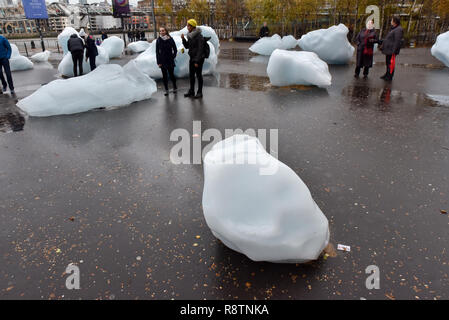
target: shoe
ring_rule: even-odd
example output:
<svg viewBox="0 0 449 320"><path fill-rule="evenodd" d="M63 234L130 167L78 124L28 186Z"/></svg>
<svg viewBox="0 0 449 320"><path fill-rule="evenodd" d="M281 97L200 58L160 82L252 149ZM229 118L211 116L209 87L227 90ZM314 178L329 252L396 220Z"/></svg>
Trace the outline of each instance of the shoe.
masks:
<svg viewBox="0 0 449 320"><path fill-rule="evenodd" d="M354 78L359 78L359 76L360 75L356 74L355 73Z"/></svg>
<svg viewBox="0 0 449 320"><path fill-rule="evenodd" d="M173 93L177 93L177 88L173 88Z"/></svg>
<svg viewBox="0 0 449 320"><path fill-rule="evenodd" d="M7 91L7 87L3 87L2 91L5 92Z"/></svg>
<svg viewBox="0 0 449 320"><path fill-rule="evenodd" d="M16 91L12 90L10 91L11 95L14 95L16 93L14 92Z"/></svg>
<svg viewBox="0 0 449 320"><path fill-rule="evenodd" d="M203 98L203 94L199 92L194 96L195 99L199 99Z"/></svg>
<svg viewBox="0 0 449 320"><path fill-rule="evenodd" d="M168 96L169 95L169 91L167 89L164 94L164 96Z"/></svg>
<svg viewBox="0 0 449 320"><path fill-rule="evenodd" d="M187 97L185 98L189 97L193 97L195 95L193 91L188 91L185 95L184 93L184 97Z"/></svg>
<svg viewBox="0 0 449 320"><path fill-rule="evenodd" d="M380 79L384 79L385 80L387 76L386 74L382 76L381 75Z"/></svg>
<svg viewBox="0 0 449 320"><path fill-rule="evenodd" d="M366 79L368 78L368 75L364 75L363 78Z"/></svg>

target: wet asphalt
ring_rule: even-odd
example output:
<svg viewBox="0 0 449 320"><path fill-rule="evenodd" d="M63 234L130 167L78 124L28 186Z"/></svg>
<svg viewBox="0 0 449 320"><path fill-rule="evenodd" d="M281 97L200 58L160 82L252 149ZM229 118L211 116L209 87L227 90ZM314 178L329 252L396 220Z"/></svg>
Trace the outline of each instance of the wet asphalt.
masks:
<svg viewBox="0 0 449 320"><path fill-rule="evenodd" d="M449 256L447 249L449 231L449 202L449 68L445 68L423 48L403 50L399 58L395 79L390 83L379 80L385 69L382 55L378 54L369 78L353 79L354 65L330 67L333 85L327 89L300 86L288 88L272 88L265 73L266 61L248 54L248 43L223 43L216 75L205 78L204 100L185 99L182 94L188 85L186 80L180 80L181 93L164 97L161 89L149 100L112 110L100 110L75 115L40 118L26 117L15 106L15 98L6 93L0 99L0 299L380 299L449 299ZM193 120L201 121L202 129L215 128L224 133L224 129L279 129L279 159L293 169L308 186L315 200L330 221L331 243L351 246L351 252L336 251L308 264L278 264L255 262L227 248L213 237L205 222L201 207L203 179L202 165L173 165L168 156L175 143L168 140L173 129L186 128L191 134ZM13 73L18 99L27 96L42 85L56 79L57 60L31 70ZM80 268L81 290L67 290L65 269L71 262ZM377 265L380 272L380 289L367 290L365 268ZM131 57L112 62L123 64Z"/></svg>

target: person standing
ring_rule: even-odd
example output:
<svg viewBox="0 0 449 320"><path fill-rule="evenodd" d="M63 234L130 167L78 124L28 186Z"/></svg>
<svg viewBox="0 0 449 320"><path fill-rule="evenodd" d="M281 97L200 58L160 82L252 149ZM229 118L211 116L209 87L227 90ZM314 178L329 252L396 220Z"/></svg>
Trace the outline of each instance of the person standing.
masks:
<svg viewBox="0 0 449 320"><path fill-rule="evenodd" d="M360 31L356 38L357 50L357 59L355 73L354 77L358 78L362 67L364 70L363 72L364 78L367 78L369 71L373 64L373 58L374 44L378 42L378 38L376 32L374 28L374 24L373 20L367 21L366 27Z"/></svg>
<svg viewBox="0 0 449 320"><path fill-rule="evenodd" d="M260 30L259 35L260 38L267 37L269 36L269 29L267 25L267 22L265 22L264 21L263 26Z"/></svg>
<svg viewBox="0 0 449 320"><path fill-rule="evenodd" d="M0 35L0 76L3 88L2 94L7 90L7 86L8 84L11 94L14 94L14 87L11 72L9 60L12 54L12 50L9 41L5 37ZM6 76L7 81L6 82L3 73L3 69Z"/></svg>
<svg viewBox="0 0 449 320"><path fill-rule="evenodd" d="M108 38L108 36L106 32L104 31L102 31L101 36L102 41L103 41Z"/></svg>
<svg viewBox="0 0 449 320"><path fill-rule="evenodd" d="M394 75L396 60L396 56L399 54L401 47L403 35L403 30L400 24L400 19L397 17L393 17L391 21L391 25L392 27L390 31L382 42L381 47L382 52L386 57L386 73L380 78L387 81L391 81Z"/></svg>
<svg viewBox="0 0 449 320"><path fill-rule="evenodd" d="M96 57L98 54L98 50L94 39L91 34L88 34L86 40L86 63L89 58L90 68L92 72L96 67Z"/></svg>
<svg viewBox="0 0 449 320"><path fill-rule="evenodd" d="M163 81L165 89L165 96L168 96L169 92L168 85L168 75L173 83L173 92L176 93L177 91L176 79L174 73L175 64L175 60L177 53L177 48L175 43L172 37L168 33L166 27L160 27L160 35L156 41L156 53L157 63L162 73L163 77Z"/></svg>
<svg viewBox="0 0 449 320"><path fill-rule="evenodd" d="M198 99L203 97L202 91L203 87L203 79L202 72L203 66L206 56L205 45L208 45L201 33L201 29L197 27L197 23L195 19L190 19L187 23L188 34L187 35L187 41L183 33L181 36L183 44L186 49L190 49L188 53L190 57L189 68L190 84L190 88L188 92L183 96L187 97L193 97ZM198 79L198 90L195 96L195 75Z"/></svg>
<svg viewBox="0 0 449 320"><path fill-rule="evenodd" d="M83 75L83 62L84 44L83 40L75 34L72 34L69 39L68 42L68 50L71 52L73 64L73 71L75 78L76 76L77 78L78 74L77 65L79 68L79 75Z"/></svg>

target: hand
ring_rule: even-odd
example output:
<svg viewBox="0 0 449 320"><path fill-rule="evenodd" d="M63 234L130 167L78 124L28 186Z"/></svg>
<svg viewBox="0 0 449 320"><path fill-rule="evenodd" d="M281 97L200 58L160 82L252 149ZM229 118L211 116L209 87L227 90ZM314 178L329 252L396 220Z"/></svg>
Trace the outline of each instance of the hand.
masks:
<svg viewBox="0 0 449 320"><path fill-rule="evenodd" d="M183 33L182 35L181 33L181 38L184 39L185 38Z"/></svg>
<svg viewBox="0 0 449 320"><path fill-rule="evenodd" d="M86 58L85 60L87 63L88 59L88 58Z"/></svg>
<svg viewBox="0 0 449 320"><path fill-rule="evenodd" d="M196 62L194 65L197 69L199 66Z"/></svg>
<svg viewBox="0 0 449 320"><path fill-rule="evenodd" d="M158 64L158 65L161 69L162 65L162 64Z"/></svg>

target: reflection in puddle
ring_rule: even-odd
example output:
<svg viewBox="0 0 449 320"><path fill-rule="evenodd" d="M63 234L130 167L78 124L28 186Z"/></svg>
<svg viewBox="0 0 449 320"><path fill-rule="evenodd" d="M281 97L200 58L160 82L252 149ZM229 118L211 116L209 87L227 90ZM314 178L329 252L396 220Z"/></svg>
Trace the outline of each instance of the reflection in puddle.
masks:
<svg viewBox="0 0 449 320"><path fill-rule="evenodd" d="M229 88L242 90L259 91L266 91L271 88L271 86L268 78L260 76L247 75L232 73L220 73L218 83L218 87L223 88Z"/></svg>
<svg viewBox="0 0 449 320"><path fill-rule="evenodd" d="M242 61L246 61L250 60L251 56L252 56L249 50L244 48L228 48L224 49L220 49L219 58L220 59L233 60Z"/></svg>
<svg viewBox="0 0 449 320"><path fill-rule="evenodd" d="M399 91L391 89L391 85L387 85L382 88L373 88L366 85L356 85L352 86L348 86L342 90L342 95L350 99L350 103L351 107L362 108L368 108L375 105L379 111L390 111L392 105L399 105L405 102L412 105L420 107L449 107L449 96L443 95L432 95L420 93L412 93Z"/></svg>

